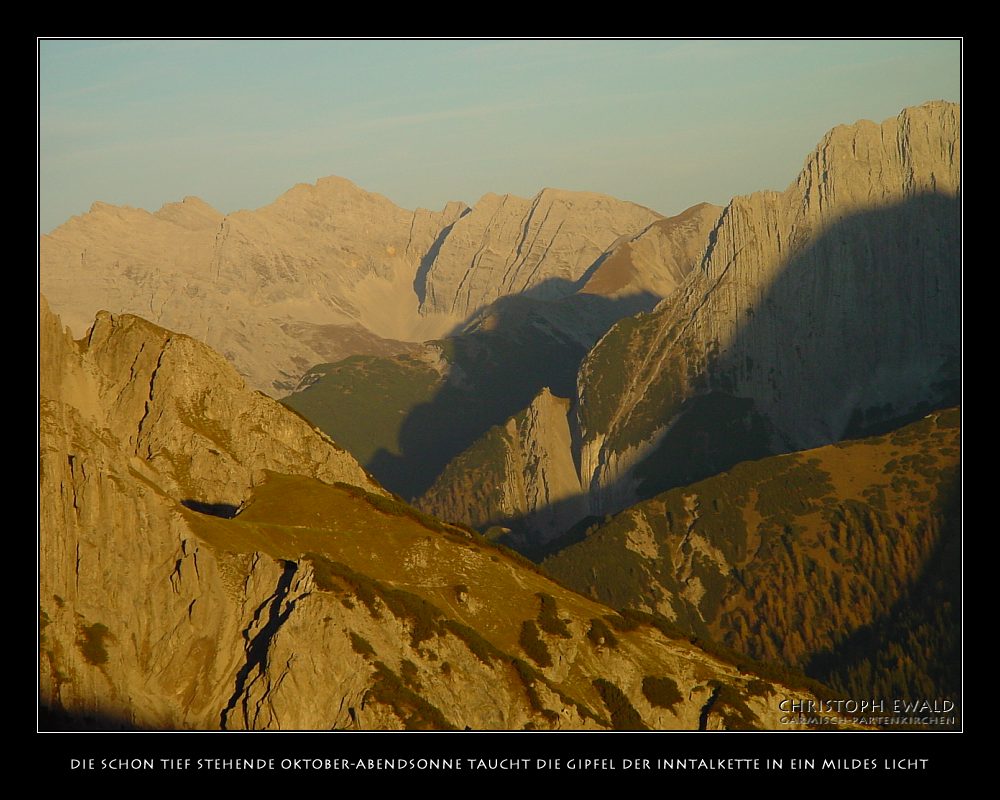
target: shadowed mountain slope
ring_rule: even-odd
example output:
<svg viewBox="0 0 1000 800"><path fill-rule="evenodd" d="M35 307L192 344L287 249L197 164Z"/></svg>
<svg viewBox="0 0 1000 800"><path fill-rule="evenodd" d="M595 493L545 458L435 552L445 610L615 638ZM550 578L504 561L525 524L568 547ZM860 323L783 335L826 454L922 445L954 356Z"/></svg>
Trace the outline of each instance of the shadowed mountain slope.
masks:
<svg viewBox="0 0 1000 800"><path fill-rule="evenodd" d="M752 657L796 665L833 682L849 697L957 698L960 690L961 522L959 499L960 418L958 409L949 409L887 434L736 465L729 472L655 496L586 531L583 540L565 547L543 563L546 570L561 581L620 610L630 608L659 615L687 633L715 640Z"/></svg>
<svg viewBox="0 0 1000 800"><path fill-rule="evenodd" d="M570 454L579 471L580 498L562 497L540 516L532 505L532 519L559 520L612 513L665 490L711 476L739 462L811 447L894 427L960 401L961 262L959 108L951 103L931 103L905 111L880 125L865 121L831 130L807 161L798 179L784 192L762 192L734 199L713 224L698 265L678 289L650 312L622 319L609 330L584 358L572 393L550 384L553 393L569 398ZM422 507L458 519L496 521L496 510L469 496L458 513L452 507L469 475L457 466L443 471ZM509 461L483 467L500 482L495 492L510 498L539 478L534 461L523 461L524 474L511 475ZM547 450L560 435L535 426L522 450ZM472 460L481 464L488 444L482 440ZM538 531L536 545L552 531Z"/></svg>
<svg viewBox="0 0 1000 800"><path fill-rule="evenodd" d="M719 219L702 262L681 288L650 314L619 322L587 356L578 381L581 476L596 514L616 510L641 497L715 473L742 459L815 446L864 432L866 425L909 418L958 400L961 275L959 112L956 104L932 103L907 110L880 125L866 121L832 130L808 159L799 178L784 193L764 192L733 200Z"/></svg>
<svg viewBox="0 0 1000 800"><path fill-rule="evenodd" d="M307 417L354 453L387 487L408 498L417 497L429 487L447 463L487 432L524 408L546 386L562 397L572 394L578 368L586 352L621 318L651 308L695 266L720 209L703 203L678 216L653 223L640 234L609 249L575 282L553 277L495 301L475 313L447 339L428 343L403 355L353 358L313 367L284 402Z"/></svg>

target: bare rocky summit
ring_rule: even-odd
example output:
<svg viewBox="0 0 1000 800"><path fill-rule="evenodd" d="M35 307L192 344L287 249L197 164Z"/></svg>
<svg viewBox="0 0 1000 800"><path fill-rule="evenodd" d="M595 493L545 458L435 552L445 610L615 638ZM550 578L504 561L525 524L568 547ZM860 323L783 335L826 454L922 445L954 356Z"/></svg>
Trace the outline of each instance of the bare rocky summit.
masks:
<svg viewBox="0 0 1000 800"><path fill-rule="evenodd" d="M865 121L832 129L808 158L797 180L784 193L762 192L734 199L718 219L701 263L681 288L650 314L618 323L591 352L579 371L580 465L595 509L618 509L642 496L720 471L741 459L823 445L881 422L957 402L961 308L960 151L958 105L936 102L909 109L881 124ZM696 465L685 475L684 462Z"/></svg>
<svg viewBox="0 0 1000 800"><path fill-rule="evenodd" d="M420 320L410 302L415 268L442 230L464 211L462 204L449 204L442 212L404 211L382 196L365 192L343 179L327 178L314 185L297 185L265 208L223 216L194 197L152 213L95 203L89 213L72 219L41 240L41 290L78 336L98 310L142 315L153 322L201 339L230 359L253 386L275 394L292 387L308 366L343 355L328 326L355 331L354 337L409 339Z"/></svg>
<svg viewBox="0 0 1000 800"><path fill-rule="evenodd" d="M308 475L329 482L343 481L382 494L382 488L364 472L355 459L310 424L267 397L249 389L228 362L206 346L185 335L172 333L135 316L100 313L83 340L74 343L42 299L41 399L111 437L136 470L153 470L161 487L178 500L208 505L241 506L266 470Z"/></svg>
<svg viewBox="0 0 1000 800"><path fill-rule="evenodd" d="M596 264L584 281L581 292L610 297L628 296L644 292L654 297L665 298L683 283L688 274L698 265L708 242L708 237L724 209L708 203L700 203L673 217L657 220L636 236L613 247Z"/></svg>

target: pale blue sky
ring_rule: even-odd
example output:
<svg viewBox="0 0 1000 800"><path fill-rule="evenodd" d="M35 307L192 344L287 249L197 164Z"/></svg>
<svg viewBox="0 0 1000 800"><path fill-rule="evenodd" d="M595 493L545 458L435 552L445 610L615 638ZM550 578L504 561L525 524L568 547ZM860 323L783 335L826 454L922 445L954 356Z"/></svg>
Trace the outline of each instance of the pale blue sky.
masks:
<svg viewBox="0 0 1000 800"><path fill-rule="evenodd" d="M765 188L783 189L795 177L809 151L830 127L864 118L883 120L905 107L934 99L960 100L960 43L956 40L892 41L92 41L44 40L39 49L41 229L46 232L97 200L152 209L194 194L225 212L265 205L296 183L338 174L407 208L439 208L449 199L472 203L487 191L530 196L545 186L603 192L672 214L703 200L724 204L731 196Z"/></svg>

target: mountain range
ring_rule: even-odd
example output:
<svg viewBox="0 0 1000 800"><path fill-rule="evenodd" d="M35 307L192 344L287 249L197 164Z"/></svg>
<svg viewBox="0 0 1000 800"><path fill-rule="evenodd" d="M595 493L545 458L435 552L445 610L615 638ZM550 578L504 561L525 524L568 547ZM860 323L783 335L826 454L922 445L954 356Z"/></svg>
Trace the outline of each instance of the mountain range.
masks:
<svg viewBox="0 0 1000 800"><path fill-rule="evenodd" d="M100 204L41 238L40 248L40 625L42 709L50 726L197 729L548 728L778 728L781 696L961 697L961 178L959 106L933 101L885 121L838 126L823 138L789 188L691 208L673 218L599 194L546 189L530 199L496 195L411 213L338 177L295 187L266 208L223 215L195 197L149 212Z"/></svg>
<svg viewBox="0 0 1000 800"><path fill-rule="evenodd" d="M571 294L584 282L602 282L591 267L610 247L643 231L661 216L638 205L595 194L544 189L531 199L486 194L474 207L449 202L441 212L403 210L379 195L368 193L344 179L332 177L294 187L266 208L223 215L193 196L153 212L95 203L88 213L72 219L41 239L41 290L78 336L98 311L141 314L153 322L198 337L231 360L254 387L278 396L295 387L305 371L315 364L357 354L406 352L407 345L444 335L499 297L518 293L549 300ZM666 267L637 277L604 281L618 295L673 289L676 272Z"/></svg>
<svg viewBox="0 0 1000 800"><path fill-rule="evenodd" d="M832 130L807 159L799 178L783 192L764 192L734 199L721 213L705 241L700 261L679 288L648 313L623 318L586 354L567 399L566 422L532 430L528 449L552 454L570 441L569 452L550 457L561 465L574 464L576 475L541 458L545 475L559 471L558 485L543 502L519 497L519 486L535 483L533 474L511 475L509 465L517 461L508 448L491 445L495 430L462 454L418 503L425 510L478 526L515 523L527 515L559 516L563 526L586 513L602 516L670 488L708 477L744 460L819 446L900 424L960 401L961 257L959 111L953 104L934 103L907 110L880 125L866 121ZM466 500L468 484L492 484L504 499L495 507ZM478 480L479 464L490 478Z"/></svg>

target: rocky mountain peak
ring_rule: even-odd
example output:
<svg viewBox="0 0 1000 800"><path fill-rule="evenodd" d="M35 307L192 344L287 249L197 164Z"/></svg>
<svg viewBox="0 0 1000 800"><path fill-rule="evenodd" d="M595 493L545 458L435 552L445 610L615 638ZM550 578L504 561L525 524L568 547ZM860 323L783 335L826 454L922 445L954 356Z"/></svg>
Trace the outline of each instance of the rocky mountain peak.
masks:
<svg viewBox="0 0 1000 800"><path fill-rule="evenodd" d="M41 397L65 405L116 437L141 471L156 470L176 499L238 507L268 469L307 475L329 482L344 481L381 494L383 490L365 473L356 460L320 432L276 402L250 389L227 361L202 343L134 316L100 312L85 337L78 343L73 343L43 298L40 307L40 327L49 334L43 340L42 362L48 366L42 372Z"/></svg>
<svg viewBox="0 0 1000 800"><path fill-rule="evenodd" d="M166 203L153 215L157 218L191 230L208 229L216 230L225 216L199 197L187 196L179 203Z"/></svg>
<svg viewBox="0 0 1000 800"><path fill-rule="evenodd" d="M808 157L798 178L789 191L797 195L804 218L825 219L831 215L840 216L878 204L893 202L925 192L955 194L960 188L960 109L955 103L932 102L903 110L897 117L888 119L879 124L866 120L833 128Z"/></svg>
<svg viewBox="0 0 1000 800"><path fill-rule="evenodd" d="M403 342L419 342L444 336L501 296L529 292L543 300L564 296L606 247L626 235L633 235L659 216L636 205L596 195L547 189L532 199L487 194L471 209L461 202L448 202L441 211L402 209L381 195L365 191L346 179L333 176L293 187L268 206L224 216L197 198L168 204L154 213L96 203L91 213L70 221L41 239L41 286L66 322L79 336L99 309L141 315L168 328L201 338L232 361L253 386L279 396L294 387L309 367L359 352L401 352Z"/></svg>
<svg viewBox="0 0 1000 800"><path fill-rule="evenodd" d="M601 258L586 277L581 292L601 295L607 297L624 297L645 293L652 297L661 298L669 296L700 262L711 231L723 209L708 203L700 203L672 217L659 219L653 222L640 233L611 247Z"/></svg>
<svg viewBox="0 0 1000 800"><path fill-rule="evenodd" d="M826 444L877 418L889 419L955 402L960 327L961 231L959 221L959 106L934 103L905 111L879 124L864 122L832 130L808 157L798 178L783 192L760 192L733 200L718 219L699 268L649 316L619 323L590 354L581 368L582 469L597 509L619 508L643 492L716 473L739 460ZM718 431L718 441L694 441L695 429ZM701 463L699 470L685 472L681 465ZM849 387L831 394L830 387Z"/></svg>
<svg viewBox="0 0 1000 800"><path fill-rule="evenodd" d="M451 229L426 272L422 314L446 313L465 319L480 308L505 295L524 293L546 300L571 294L580 278L605 250L624 236L634 235L661 216L640 206L593 193L545 189L530 199L509 195L485 194Z"/></svg>
<svg viewBox="0 0 1000 800"><path fill-rule="evenodd" d="M571 445L587 507L565 496L551 508L601 516L662 490L713 475L740 461L823 445L956 401L960 332L959 107L933 102L879 123L864 121L829 132L806 158L801 175L784 191L762 191L733 199L724 209L703 203L671 218L660 219L606 251L589 271L581 292L622 298L642 290L665 297L650 314L621 319L593 348L580 366L574 412L580 436ZM427 510L479 524L504 517L496 497L521 497L520 486L539 481L541 461L517 460L492 432L456 460L466 466L445 469L421 502ZM504 525L532 525L537 516L531 503L505 501L512 511ZM479 469L497 490L486 498L467 491L468 475ZM487 452L506 452L504 469L483 466ZM525 463L526 476L509 472L512 463ZM536 529L536 544L550 535L547 525ZM549 435L535 425L531 434L545 441Z"/></svg>

